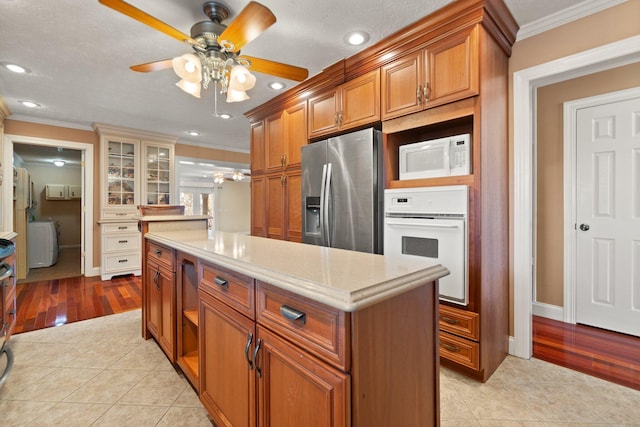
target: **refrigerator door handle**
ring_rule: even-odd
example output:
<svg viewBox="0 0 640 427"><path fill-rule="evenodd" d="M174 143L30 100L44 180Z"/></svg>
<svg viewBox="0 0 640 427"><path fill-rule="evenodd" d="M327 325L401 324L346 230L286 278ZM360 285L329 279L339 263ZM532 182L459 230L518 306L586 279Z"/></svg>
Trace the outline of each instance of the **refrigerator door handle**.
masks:
<svg viewBox="0 0 640 427"><path fill-rule="evenodd" d="M325 196L323 208L323 212L325 225L326 241L326 247L332 247L331 236L331 230L333 226L330 221L330 215L329 208L331 205L331 189L332 167L332 163L327 163L327 169L325 185Z"/></svg>
<svg viewBox="0 0 640 427"><path fill-rule="evenodd" d="M320 221L320 238L321 242L319 243L323 246L326 246L325 227L325 220L324 216L325 208L325 199L326 195L325 193L327 173L327 164L323 164L321 186L320 201L320 215L319 213Z"/></svg>

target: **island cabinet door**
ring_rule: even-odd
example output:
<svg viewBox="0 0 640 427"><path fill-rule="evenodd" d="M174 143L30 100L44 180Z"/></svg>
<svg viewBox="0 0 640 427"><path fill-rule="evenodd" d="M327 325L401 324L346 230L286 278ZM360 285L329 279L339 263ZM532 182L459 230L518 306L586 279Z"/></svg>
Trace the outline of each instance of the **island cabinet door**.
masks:
<svg viewBox="0 0 640 427"><path fill-rule="evenodd" d="M201 290L200 297L199 330L200 366L200 399L217 426L252 427L256 425L255 374L253 367L253 360L255 337L255 322L215 299Z"/></svg>
<svg viewBox="0 0 640 427"><path fill-rule="evenodd" d="M266 427L341 427L350 425L350 379L349 375L332 367L266 329L258 326L257 356L255 369L258 380L258 425Z"/></svg>
<svg viewBox="0 0 640 427"><path fill-rule="evenodd" d="M154 337L171 362L175 362L175 355L176 351L175 346L176 341L175 318L175 281L174 274L169 270L152 262L148 262L145 275L147 298L147 329Z"/></svg>

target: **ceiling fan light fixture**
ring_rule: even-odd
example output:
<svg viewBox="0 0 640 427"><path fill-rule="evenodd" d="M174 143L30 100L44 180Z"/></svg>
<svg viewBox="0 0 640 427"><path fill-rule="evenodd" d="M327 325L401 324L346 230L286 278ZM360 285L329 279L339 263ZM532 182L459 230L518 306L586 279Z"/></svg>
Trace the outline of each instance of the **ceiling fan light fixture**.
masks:
<svg viewBox="0 0 640 427"><path fill-rule="evenodd" d="M201 87L200 83L196 83L190 82L184 79L181 79L180 81L176 83L176 87L177 86L185 92L197 98L200 98Z"/></svg>
<svg viewBox="0 0 640 427"><path fill-rule="evenodd" d="M182 79L192 83L200 83L202 80L202 65L200 60L195 54L188 53L172 59L172 64L174 72Z"/></svg>
<svg viewBox="0 0 640 427"><path fill-rule="evenodd" d="M250 73L248 69L241 65L236 65L231 68L229 79L228 87L230 90L241 91L246 91L252 89L255 85L256 81L256 77Z"/></svg>

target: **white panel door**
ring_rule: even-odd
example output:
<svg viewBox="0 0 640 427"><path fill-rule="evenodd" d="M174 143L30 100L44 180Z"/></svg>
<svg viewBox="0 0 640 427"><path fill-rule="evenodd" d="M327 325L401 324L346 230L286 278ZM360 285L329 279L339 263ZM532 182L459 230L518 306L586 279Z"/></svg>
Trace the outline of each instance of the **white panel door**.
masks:
<svg viewBox="0 0 640 427"><path fill-rule="evenodd" d="M628 100L577 110L577 283L576 322L620 332L640 336L640 98Z"/></svg>

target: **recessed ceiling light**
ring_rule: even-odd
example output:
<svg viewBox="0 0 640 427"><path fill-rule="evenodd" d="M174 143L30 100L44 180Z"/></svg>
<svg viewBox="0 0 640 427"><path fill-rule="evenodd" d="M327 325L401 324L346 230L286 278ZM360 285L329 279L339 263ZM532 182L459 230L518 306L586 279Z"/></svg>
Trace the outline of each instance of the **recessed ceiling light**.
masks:
<svg viewBox="0 0 640 427"><path fill-rule="evenodd" d="M54 160L53 162L55 166L61 167L65 165L65 162L61 160Z"/></svg>
<svg viewBox="0 0 640 427"><path fill-rule="evenodd" d="M268 84L268 87L274 90L280 90L284 88L285 86L285 84L281 82L277 81L273 81Z"/></svg>
<svg viewBox="0 0 640 427"><path fill-rule="evenodd" d="M7 64L4 64L5 68L15 73L27 73L30 71L29 70L23 67L16 64L9 63L5 63Z"/></svg>
<svg viewBox="0 0 640 427"><path fill-rule="evenodd" d="M222 119L231 119L233 116L231 114L227 113L224 113L220 114L220 116Z"/></svg>
<svg viewBox="0 0 640 427"><path fill-rule="evenodd" d="M41 105L32 101L22 100L18 102L25 106L31 108L36 108L41 107Z"/></svg>
<svg viewBox="0 0 640 427"><path fill-rule="evenodd" d="M364 31L354 31L346 34L343 39L348 44L354 46L358 46L363 44L367 42L370 37L368 33Z"/></svg>
<svg viewBox="0 0 640 427"><path fill-rule="evenodd" d="M192 136L198 136L200 135L199 132L198 132L194 130L188 130L190 131L186 131L186 133Z"/></svg>

